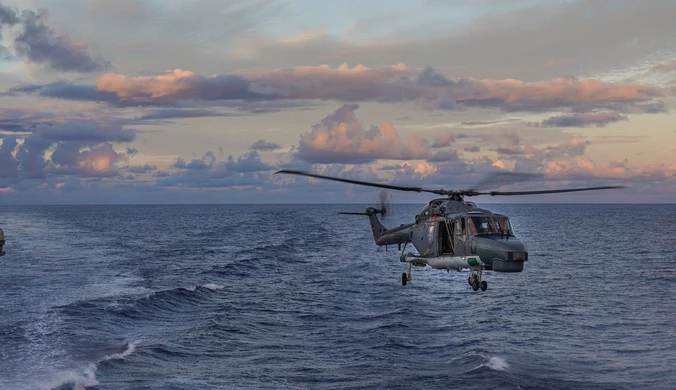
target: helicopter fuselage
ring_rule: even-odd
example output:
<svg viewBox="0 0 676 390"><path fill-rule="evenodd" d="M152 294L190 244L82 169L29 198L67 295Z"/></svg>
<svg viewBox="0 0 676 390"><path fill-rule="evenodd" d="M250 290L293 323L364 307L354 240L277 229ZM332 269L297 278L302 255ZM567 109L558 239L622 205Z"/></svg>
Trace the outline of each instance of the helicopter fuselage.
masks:
<svg viewBox="0 0 676 390"><path fill-rule="evenodd" d="M446 198L431 200L415 218L415 222L388 229L378 219L374 208L366 209L371 221L374 239L377 245L398 245L411 243L419 253L419 257L424 258L479 256L484 265L484 269L499 272L521 272L524 268L524 264L528 259L528 253L525 244L515 236L507 216L477 207L473 202L451 200Z"/></svg>

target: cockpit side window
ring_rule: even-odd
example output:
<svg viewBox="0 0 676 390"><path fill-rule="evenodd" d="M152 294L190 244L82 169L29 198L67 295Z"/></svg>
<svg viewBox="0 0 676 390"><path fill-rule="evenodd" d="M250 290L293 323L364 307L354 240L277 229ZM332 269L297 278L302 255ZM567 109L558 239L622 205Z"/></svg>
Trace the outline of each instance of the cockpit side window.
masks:
<svg viewBox="0 0 676 390"><path fill-rule="evenodd" d="M456 231L459 237L464 241L467 237L467 229L466 222L465 218L459 218L456 222Z"/></svg>

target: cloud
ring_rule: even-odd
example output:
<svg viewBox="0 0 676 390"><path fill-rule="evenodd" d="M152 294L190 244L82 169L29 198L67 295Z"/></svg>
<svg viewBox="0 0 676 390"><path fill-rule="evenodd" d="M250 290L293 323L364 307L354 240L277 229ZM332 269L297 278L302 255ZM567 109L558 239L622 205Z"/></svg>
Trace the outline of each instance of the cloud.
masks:
<svg viewBox="0 0 676 390"><path fill-rule="evenodd" d="M455 139L455 135L449 132L442 135L438 136L430 146L430 148L441 148L449 146Z"/></svg>
<svg viewBox="0 0 676 390"><path fill-rule="evenodd" d="M60 142L52 154L51 161L55 164L47 166L45 170L47 174L78 176L82 178L97 177L111 177L119 175L119 170L115 163L127 160L127 154L116 152L111 144L105 143L99 146L82 149L82 145L76 143Z"/></svg>
<svg viewBox="0 0 676 390"><path fill-rule="evenodd" d="M225 57L236 69L268 63L289 67L314 61L347 61L367 64L396 62L404 58L410 60L412 66L423 66L428 63L443 64L446 70L483 78L500 78L506 75L526 80L548 79L570 73L572 68L581 74L594 74L615 67L631 66L657 51L673 51L672 32L673 21L676 14L676 5L668 1L620 2L605 0L581 0L555 3L532 2L528 7L515 7L510 3L508 11L488 17L460 18L468 24L446 23L450 31L427 35L431 24L429 18L419 18L418 26L407 31L396 31L377 40L366 41L344 40L328 34L319 34L298 44L265 37L243 40L240 45L255 55L239 58L234 51ZM437 7L430 7L428 16L434 18L443 15ZM439 32L439 23L433 23L435 32ZM445 12L453 12L456 1ZM483 7L475 5L467 9L476 10ZM397 25L387 20L389 27ZM465 8L456 15L465 14Z"/></svg>
<svg viewBox="0 0 676 390"><path fill-rule="evenodd" d="M629 103L645 101L662 95L660 88L635 84L629 84L609 83L593 79L578 80L571 78L559 78L551 81L527 82L516 80L480 80L472 97L458 97L457 102L468 105L487 107L496 106L508 111L533 111L538 112L552 110L564 107L591 107L596 104L613 103Z"/></svg>
<svg viewBox="0 0 676 390"><path fill-rule="evenodd" d="M0 131L15 132L31 132L38 123L50 123L55 118L54 114L40 110L35 110L20 108L0 108Z"/></svg>
<svg viewBox="0 0 676 390"><path fill-rule="evenodd" d="M150 120L195 118L206 117L238 116L238 114L227 113L223 113L212 110L200 109L188 110L190 109L163 109L159 110L156 110L134 118L134 120L141 121Z"/></svg>
<svg viewBox="0 0 676 390"><path fill-rule="evenodd" d="M628 121L627 117L616 112L602 112L598 113L586 113L551 117L541 122L541 127L586 127L594 125L597 127L602 127L610 123L621 121Z"/></svg>
<svg viewBox="0 0 676 390"><path fill-rule="evenodd" d="M46 140L56 141L82 141L88 143L114 142L121 143L125 143L132 142L136 137L136 130L125 128L119 125L113 124L102 124L93 120L73 120L65 122L50 124L37 124L33 133L36 136Z"/></svg>
<svg viewBox="0 0 676 390"><path fill-rule="evenodd" d="M40 85L32 84L28 84L23 86L15 87L11 88L4 92L0 93L0 96L17 96L25 94L32 94L41 91L44 87Z"/></svg>
<svg viewBox="0 0 676 390"><path fill-rule="evenodd" d="M2 144L0 144L0 178L13 178L18 177L18 172L19 162L12 154L18 144L16 137L6 137L2 139ZM1 7L0 11L2 11Z"/></svg>
<svg viewBox="0 0 676 390"><path fill-rule="evenodd" d="M216 188L258 186L266 183L268 176L262 173L276 168L261 161L258 151L253 151L240 156L236 159L232 156L228 156L227 160L220 162L212 152L207 152L201 159L194 159L188 162L179 157L173 167L180 171L164 175L155 175L159 178L157 185L167 187L210 188Z"/></svg>
<svg viewBox="0 0 676 390"><path fill-rule="evenodd" d="M502 159L520 159L519 156L538 156L543 159L558 157L575 157L584 155L587 146L591 144L589 141L585 141L577 137L572 138L567 142L556 145L540 146L529 144L520 147L521 140L517 133L506 134L506 136L512 140L506 145L495 149Z"/></svg>
<svg viewBox="0 0 676 390"><path fill-rule="evenodd" d="M667 72L676 71L676 60L673 60L658 64L651 68L651 71L656 72Z"/></svg>
<svg viewBox="0 0 676 390"><path fill-rule="evenodd" d="M360 106L347 103L312 127L312 131L302 134L295 157L313 163L346 163L359 164L372 162L378 159L392 159L397 160L420 159L426 158L429 150L428 142L412 133L406 141L400 137L391 123L385 122L379 126L371 126L367 131L356 117L355 112Z"/></svg>
<svg viewBox="0 0 676 390"><path fill-rule="evenodd" d="M457 151L453 150L441 150L427 158L427 162L439 162L456 161L460 159L460 156Z"/></svg>
<svg viewBox="0 0 676 390"><path fill-rule="evenodd" d="M279 144L272 142L266 141L262 139L259 139L259 140L253 143L250 148L253 150L264 151L270 151L282 148Z"/></svg>
<svg viewBox="0 0 676 390"><path fill-rule="evenodd" d="M0 2L0 43L2 43L2 33L3 27L8 26L13 26L20 22L19 21L18 12L14 9L4 5ZM3 60L6 55L6 48L0 44L0 60Z"/></svg>
<svg viewBox="0 0 676 390"><path fill-rule="evenodd" d="M483 127L498 124L510 122L518 121L518 119L501 119L503 120L481 121L463 121L460 123L462 127L463 126L471 127L475 126L479 126Z"/></svg>
<svg viewBox="0 0 676 390"><path fill-rule="evenodd" d="M154 165L146 164L144 165L136 165L130 166L126 169L131 173L138 174L141 174L151 172L157 170L157 167Z"/></svg>
<svg viewBox="0 0 676 390"><path fill-rule="evenodd" d="M46 24L47 11L43 10L37 12L30 10L23 10L20 14L15 10L0 4L0 30L5 25L10 26L21 25L22 31L15 37L12 49L21 57L31 62L44 65L52 69L60 71L91 72L105 70L111 67L111 63L101 58L93 57L88 51L88 45L80 42L75 42L67 35L58 35L51 27Z"/></svg>
<svg viewBox="0 0 676 390"><path fill-rule="evenodd" d="M92 120L68 120L50 123L34 123L30 126L23 123L20 117L9 121L25 132L21 144L16 136L5 137L0 148L0 160L2 164L0 175L5 178L9 177L31 179L42 179L72 175L83 177L112 177L119 173L117 163L125 161L136 152L132 149L119 153L113 149L112 143L129 143L136 139L136 131L119 125L102 123ZM33 118L25 118L29 124Z"/></svg>
<svg viewBox="0 0 676 390"><path fill-rule="evenodd" d="M254 73L234 73L203 76L186 70L178 69L151 76L129 76L111 73L101 76L94 85L59 82L45 85L39 89L33 85L10 89L4 94L37 93L42 96L66 99L106 102L116 106L176 106L185 102L201 102L213 104L226 101L239 102L291 101L385 102L414 102L431 109L463 109L467 107L495 108L508 112L516 111L537 112L557 111L568 109L584 112L615 105L618 109L657 103L666 92L662 88L637 84L610 83L595 79L560 78L549 81L530 82L512 79L497 80L469 78L447 78L431 68L414 69L402 64L377 68L370 68L360 65L350 68L345 64L337 68L331 68L325 65L314 67L302 67Z"/></svg>

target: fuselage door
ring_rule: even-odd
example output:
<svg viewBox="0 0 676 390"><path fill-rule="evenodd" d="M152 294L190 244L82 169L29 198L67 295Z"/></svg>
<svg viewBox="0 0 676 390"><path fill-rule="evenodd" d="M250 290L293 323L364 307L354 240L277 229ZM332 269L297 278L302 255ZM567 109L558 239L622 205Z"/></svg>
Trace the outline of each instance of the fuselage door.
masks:
<svg viewBox="0 0 676 390"><path fill-rule="evenodd" d="M462 217L455 221L455 241L454 245L455 255L464 255L464 245L468 237L468 230L466 218Z"/></svg>

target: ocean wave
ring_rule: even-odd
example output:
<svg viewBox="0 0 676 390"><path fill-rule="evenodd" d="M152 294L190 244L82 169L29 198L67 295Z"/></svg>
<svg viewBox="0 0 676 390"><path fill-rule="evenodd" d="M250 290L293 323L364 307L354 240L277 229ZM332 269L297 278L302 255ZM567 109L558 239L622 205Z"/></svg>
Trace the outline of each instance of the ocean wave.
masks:
<svg viewBox="0 0 676 390"><path fill-rule="evenodd" d="M96 372L100 366L114 361L123 360L134 353L136 346L143 340L135 340L125 344L124 349L120 352L109 354L93 362L85 363L73 368L59 369L40 375L36 374L39 378L35 378L29 383L18 383L14 388L22 390L85 390L99 385L100 384L96 377Z"/></svg>

